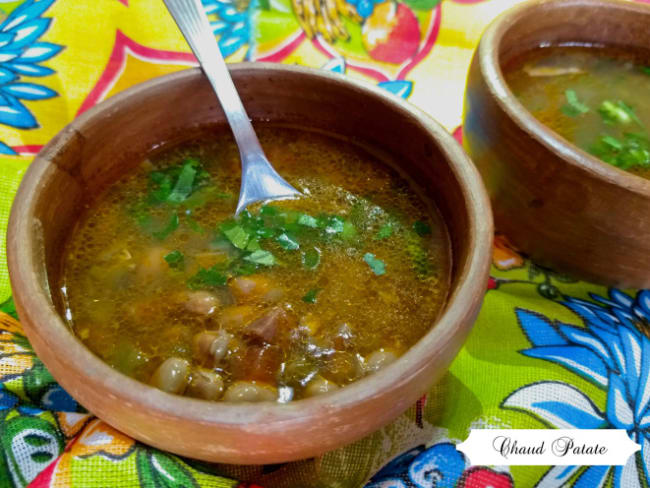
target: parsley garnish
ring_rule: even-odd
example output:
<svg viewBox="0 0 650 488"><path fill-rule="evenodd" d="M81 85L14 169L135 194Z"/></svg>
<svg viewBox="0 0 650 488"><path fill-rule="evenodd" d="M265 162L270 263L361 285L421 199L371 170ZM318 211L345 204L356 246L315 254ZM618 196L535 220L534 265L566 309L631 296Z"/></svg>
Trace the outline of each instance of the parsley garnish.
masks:
<svg viewBox="0 0 650 488"><path fill-rule="evenodd" d="M173 203L177 204L182 202L187 199L192 192L193 184L197 171L190 163L187 163L182 166L181 172L170 194L167 199L167 203Z"/></svg>
<svg viewBox="0 0 650 488"><path fill-rule="evenodd" d="M184 260L184 256L182 252L178 250L175 250L164 256L164 259L168 264L171 268L179 268L183 266Z"/></svg>
<svg viewBox="0 0 650 488"><path fill-rule="evenodd" d="M302 213L304 214L300 214L297 220L297 224L302 225L308 227L314 228L318 227L318 223L317 219L309 215Z"/></svg>
<svg viewBox="0 0 650 488"><path fill-rule="evenodd" d="M188 280L188 287L192 289L205 288L205 287L210 288L222 287L226 285L228 278L218 266L215 265L210 268L202 268L193 276Z"/></svg>
<svg viewBox="0 0 650 488"><path fill-rule="evenodd" d="M603 101L598 110L605 123L610 124L614 124L618 123L627 124L631 123L632 121L636 122L639 126L643 127L642 123L638 118L631 107L621 100L616 101L606 100Z"/></svg>
<svg viewBox="0 0 650 488"><path fill-rule="evenodd" d="M200 162L195 159L186 159L181 166L177 165L166 168L162 170L154 171L149 174L150 188L147 198L148 204L161 204L165 203L175 205L182 203L209 180L209 175L203 168Z"/></svg>
<svg viewBox="0 0 650 488"><path fill-rule="evenodd" d="M574 90L569 89L565 91L565 96L568 102L561 109L564 114L571 117L575 117L582 114L589 112L589 108L583 103L579 101L577 94Z"/></svg>
<svg viewBox="0 0 650 488"><path fill-rule="evenodd" d="M374 237L375 240L379 240L388 238L389 237L393 234L393 229L392 225L389 223L384 225L379 229L379 230Z"/></svg>
<svg viewBox="0 0 650 488"><path fill-rule="evenodd" d="M643 166L650 165L650 141L646 136L639 134L625 133L622 140L620 140L608 135L601 136L596 143L591 146L588 151L602 160L608 163L623 169L629 169L636 166Z"/></svg>
<svg viewBox="0 0 650 488"><path fill-rule="evenodd" d="M244 257L243 259L250 262L261 265L268 266L273 266L276 261L274 256L271 252L259 249L253 252L249 255Z"/></svg>
<svg viewBox="0 0 650 488"><path fill-rule="evenodd" d="M317 299L317 295L321 290L317 288L313 288L308 291L302 298L303 301L307 303L316 303Z"/></svg>
<svg viewBox="0 0 650 488"><path fill-rule="evenodd" d="M366 253L363 258L364 260L369 266L374 273L374 274L379 276L385 274L385 263L381 260L376 258L374 254L370 253Z"/></svg>
<svg viewBox="0 0 650 488"><path fill-rule="evenodd" d="M292 238L286 233L283 233L274 239L283 249L290 250L296 250L300 248L299 244L296 240Z"/></svg>
<svg viewBox="0 0 650 488"><path fill-rule="evenodd" d="M232 221L225 223L221 225L221 231L226 237L236 248L241 249L245 249L247 245L250 238L250 234L244 230L242 226Z"/></svg>

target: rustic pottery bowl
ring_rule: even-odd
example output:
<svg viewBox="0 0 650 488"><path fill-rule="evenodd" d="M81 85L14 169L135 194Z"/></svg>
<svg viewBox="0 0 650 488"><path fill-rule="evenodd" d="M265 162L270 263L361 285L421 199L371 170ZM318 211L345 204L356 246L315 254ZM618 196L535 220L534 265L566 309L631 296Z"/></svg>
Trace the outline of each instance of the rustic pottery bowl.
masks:
<svg viewBox="0 0 650 488"><path fill-rule="evenodd" d="M594 281L616 286L650 287L650 181L610 166L576 147L535 119L514 96L506 84L500 68L523 53L540 46L572 43L619 46L650 49L650 6L631 2L595 0L544 0L525 3L505 13L491 24L484 33L470 69L465 101L464 126L464 144L483 177L492 202L496 227L507 235L514 245L539 263Z"/></svg>
<svg viewBox="0 0 650 488"><path fill-rule="evenodd" d="M91 412L127 434L156 447L203 460L239 464L277 463L314 456L358 439L388 423L415 402L419 396L441 376L462 345L477 314L486 288L491 251L492 223L489 203L478 174L465 153L446 131L413 106L377 88L323 71L267 64L242 64L231 67L232 75L252 120L288 123L350 135L399 156L401 170L417 182L421 190L435 201L450 229L453 257L453 281L448 302L437 322L426 335L391 367L332 394L287 404L269 403L245 404L213 403L165 393L125 376L105 364L78 340L61 318L49 290L57 283L62 246L84 204L153 151L187 138L195 129L226 120L207 81L197 68L158 78L130 89L89 110L59 133L39 154L24 177L12 210L8 240L10 277L19 314L33 348L60 384Z"/></svg>

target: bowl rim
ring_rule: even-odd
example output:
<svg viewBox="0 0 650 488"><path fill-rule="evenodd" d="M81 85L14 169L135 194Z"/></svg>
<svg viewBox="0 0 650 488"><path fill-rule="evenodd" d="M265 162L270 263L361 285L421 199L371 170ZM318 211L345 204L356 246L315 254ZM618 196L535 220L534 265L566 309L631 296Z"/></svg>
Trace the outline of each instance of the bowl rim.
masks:
<svg viewBox="0 0 650 488"><path fill-rule="evenodd" d="M274 71L283 71L302 76L317 77L379 99L393 110L408 115L427 131L438 148L462 190L467 216L469 252L457 273L457 284L448 297L443 311L426 334L391 366L329 394L282 404L274 402L246 403L211 402L167 393L125 375L109 366L82 343L60 317L34 271L37 265L32 249L23 243L32 242L29 218L35 205L32 195L42 187L41 178L47 174L51 158L61 147L56 138L48 143L32 162L18 190L11 213L7 244L11 281L19 295L16 300L22 310L37 326L43 340L59 351L67 351L66 362L83 376L91 376L101 382L107 396L140 405L152 416L159 415L202 424L216 424L226 427L254 430L260 424L265 424L267 432L281 431L284 425L348 408L388 390L395 389L423 369L432 347L442 350L454 337L456 328L467 312L464 302L488 287L482 281L489 271L493 226L490 203L478 172L466 154L450 133L417 107L373 85L335 73L304 67L255 62L230 64L230 70L235 74L252 70L268 74ZM200 68L191 68L155 78L132 87L87 110L64 129L74 131L92 118L99 117L118 106L126 106L138 92L179 80L202 77Z"/></svg>
<svg viewBox="0 0 650 488"><path fill-rule="evenodd" d="M487 87L492 97L503 111L529 136L571 166L588 172L602 180L643 196L650 196L650 180L609 164L586 152L539 121L517 98L507 84L501 66L499 53L502 41L508 35L509 29L522 18L531 15L535 10L547 8L598 7L605 9L626 10L650 17L650 5L626 0L530 0L506 10L500 15L486 28L478 47L477 54L480 67ZM606 46L613 44L605 41L601 45Z"/></svg>

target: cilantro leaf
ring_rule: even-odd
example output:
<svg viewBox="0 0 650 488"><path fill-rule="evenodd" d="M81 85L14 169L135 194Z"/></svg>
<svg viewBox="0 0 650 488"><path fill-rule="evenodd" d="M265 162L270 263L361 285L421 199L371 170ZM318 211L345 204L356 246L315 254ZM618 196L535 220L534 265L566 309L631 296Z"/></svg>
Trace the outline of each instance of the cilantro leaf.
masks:
<svg viewBox="0 0 650 488"><path fill-rule="evenodd" d="M160 230L153 233L153 237L159 240L164 240L178 228L179 224L179 217L177 213L173 213L170 218L167 224Z"/></svg>
<svg viewBox="0 0 650 488"><path fill-rule="evenodd" d="M320 251L316 248L311 248L307 250L302 254L302 261L304 266L308 269L312 270L318 267L320 263Z"/></svg>
<svg viewBox="0 0 650 488"><path fill-rule="evenodd" d="M357 236L357 232L356 228L352 222L346 220L344 223L342 232L341 233L341 237L346 240L349 240Z"/></svg>
<svg viewBox="0 0 650 488"><path fill-rule="evenodd" d="M579 101L577 94L574 90L569 89L565 91L565 96L568 102L561 109L564 114L571 117L575 117L582 114L589 112L589 108L583 103Z"/></svg>
<svg viewBox="0 0 650 488"><path fill-rule="evenodd" d="M431 234L431 228L426 222L420 221L416 221L413 225L413 229L420 237L424 237Z"/></svg>
<svg viewBox="0 0 650 488"><path fill-rule="evenodd" d="M608 135L606 135L601 137L601 139L602 143L606 145L612 149L618 151L620 151L625 146L620 141L613 137Z"/></svg>
<svg viewBox="0 0 650 488"><path fill-rule="evenodd" d="M197 172L190 162L184 164L173 188L167 199L167 202L177 204L183 202L192 193L194 180Z"/></svg>
<svg viewBox="0 0 650 488"><path fill-rule="evenodd" d="M250 237L249 233L244 230L242 226L232 221L225 223L221 225L221 230L224 235L232 244L234 246L239 249L245 249L248 244Z"/></svg>
<svg viewBox="0 0 650 488"><path fill-rule="evenodd" d="M312 228L317 228L318 224L317 219L307 214L302 213L298 216L297 223L297 224Z"/></svg>
<svg viewBox="0 0 650 488"><path fill-rule="evenodd" d="M181 268L184 263L184 256L182 252L178 250L174 250L164 256L164 260L168 263L169 267L174 268Z"/></svg>
<svg viewBox="0 0 650 488"><path fill-rule="evenodd" d="M265 250L259 250L255 251L249 255L243 258L245 260L257 264L268 266L273 266L276 262L274 255L270 252Z"/></svg>
<svg viewBox="0 0 650 488"><path fill-rule="evenodd" d="M286 233L281 233L275 240L283 249L290 250L296 250L300 247L298 242Z"/></svg>
<svg viewBox="0 0 650 488"><path fill-rule="evenodd" d="M208 181L210 177L198 160L190 158L185 160L182 165L176 165L154 171L149 174L149 192L145 200L151 205L157 205L165 203L173 205L177 205L185 202L188 198ZM192 204L196 205L201 203L201 198ZM207 194L203 196L204 201L207 196Z"/></svg>
<svg viewBox="0 0 650 488"><path fill-rule="evenodd" d="M393 227L390 223L386 223L388 224L383 225L376 234L373 239L376 240L380 240L385 239L389 237L393 234Z"/></svg>
<svg viewBox="0 0 650 488"><path fill-rule="evenodd" d="M638 134L625 133L623 141L608 135L602 136L587 150L592 154L605 162L623 169L629 169L636 166L645 166L650 165L650 141L646 136Z"/></svg>
<svg viewBox="0 0 650 488"><path fill-rule="evenodd" d="M317 288L313 288L308 291L302 298L303 301L307 303L316 303L317 299L317 295L321 290Z"/></svg>
<svg viewBox="0 0 650 488"><path fill-rule="evenodd" d="M259 212L261 216L270 216L268 217L274 216L278 214L278 209L273 206L265 205L261 207L260 212Z"/></svg>
<svg viewBox="0 0 650 488"><path fill-rule="evenodd" d="M643 128L643 125L634 112L633 109L624 102L620 100L616 101L606 100L603 101L598 110L605 123L610 124L620 123L623 124L628 124L633 121Z"/></svg>
<svg viewBox="0 0 650 488"><path fill-rule="evenodd" d="M257 238L251 238L246 247L247 252L248 251L256 251L261 249L261 247Z"/></svg>
<svg viewBox="0 0 650 488"><path fill-rule="evenodd" d="M374 254L370 253L366 253L363 258L364 260L369 266L374 273L374 274L379 276L385 274L385 263L381 260L376 258Z"/></svg>
<svg viewBox="0 0 650 488"><path fill-rule="evenodd" d="M226 275L222 273L221 269L216 264L210 268L202 268L193 276L188 281L188 287L192 289L222 287L226 285L228 279Z"/></svg>
<svg viewBox="0 0 650 488"><path fill-rule="evenodd" d="M341 217L335 216L324 219L324 229L326 233L331 234L337 234L343 232L345 221Z"/></svg>

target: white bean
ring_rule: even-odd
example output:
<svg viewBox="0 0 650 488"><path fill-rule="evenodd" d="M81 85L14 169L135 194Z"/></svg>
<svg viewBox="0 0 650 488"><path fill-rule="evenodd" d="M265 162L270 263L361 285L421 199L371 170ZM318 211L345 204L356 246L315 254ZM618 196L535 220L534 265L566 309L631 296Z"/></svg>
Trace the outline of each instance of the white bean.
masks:
<svg viewBox="0 0 650 488"><path fill-rule="evenodd" d="M226 391L223 397L223 401L234 402L251 402L272 401L276 401L278 396L276 388L271 386L250 381L237 381L230 386Z"/></svg>
<svg viewBox="0 0 650 488"><path fill-rule="evenodd" d="M150 383L154 386L169 393L182 394L186 388L190 367L189 362L183 359L175 357L171 357L164 361L157 369L152 376Z"/></svg>
<svg viewBox="0 0 650 488"><path fill-rule="evenodd" d="M318 376L311 381L310 381L305 390L305 396L310 397L319 395L333 391L337 390L340 388L337 384L319 376Z"/></svg>
<svg viewBox="0 0 650 488"><path fill-rule="evenodd" d="M216 401L221 397L224 387L224 382L221 376L214 372L206 370L194 370L192 374L192 379L189 384L186 393L187 395L208 400Z"/></svg>
<svg viewBox="0 0 650 488"><path fill-rule="evenodd" d="M204 361L212 362L216 364L224 358L228 351L229 344L234 336L223 330L217 331L207 331L196 334L193 340L193 350L194 354L199 360Z"/></svg>
<svg viewBox="0 0 650 488"><path fill-rule="evenodd" d="M184 305L187 310L194 313L202 315L211 315L220 305L218 298L212 293L205 291L195 291L187 294L187 299Z"/></svg>
<svg viewBox="0 0 650 488"><path fill-rule="evenodd" d="M390 350L380 349L373 352L366 357L365 368L368 373L373 373L380 370L396 361L398 357L396 353Z"/></svg>

